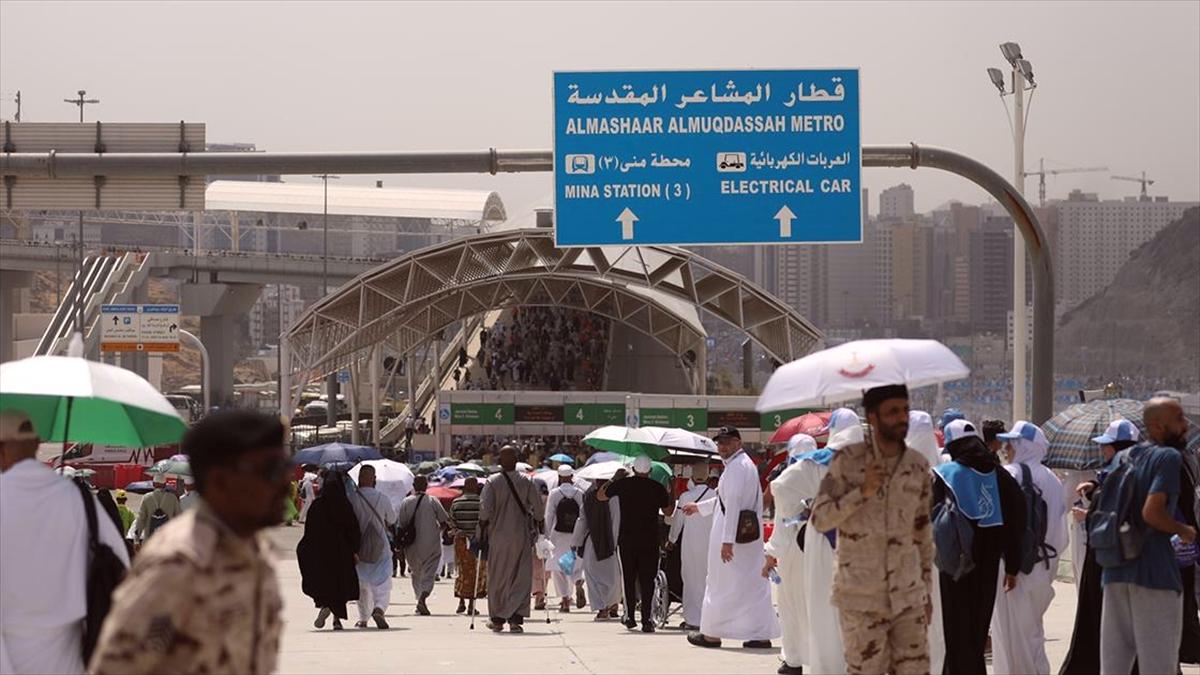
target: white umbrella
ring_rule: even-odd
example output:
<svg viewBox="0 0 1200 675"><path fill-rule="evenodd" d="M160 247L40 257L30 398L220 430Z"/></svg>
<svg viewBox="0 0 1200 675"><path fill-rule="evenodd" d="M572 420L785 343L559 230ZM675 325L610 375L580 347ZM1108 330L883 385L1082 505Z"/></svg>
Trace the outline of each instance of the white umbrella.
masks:
<svg viewBox="0 0 1200 675"><path fill-rule="evenodd" d="M606 480L611 479L618 469L626 468L625 462L621 461L608 461L588 465L576 471L575 476L577 478L589 481Z"/></svg>
<svg viewBox="0 0 1200 675"><path fill-rule="evenodd" d="M903 384L913 388L966 378L970 371L954 352L936 340L881 339L856 341L814 353L777 369L769 380L756 405L759 412L808 407L821 407L858 398L867 390L880 386Z"/></svg>
<svg viewBox="0 0 1200 675"><path fill-rule="evenodd" d="M407 465L386 459L366 460L355 465L348 473L357 485L361 467L367 465L374 467L376 472L376 488L386 496L394 507L398 510L402 501L411 492L414 479L414 475Z"/></svg>
<svg viewBox="0 0 1200 675"><path fill-rule="evenodd" d="M486 474L487 470L483 467L473 462L466 462L453 466L452 468L460 472L482 475Z"/></svg>
<svg viewBox="0 0 1200 675"><path fill-rule="evenodd" d="M716 443L709 438L681 428L666 428L649 426L639 428L650 435L656 444L669 449L705 453L717 453Z"/></svg>

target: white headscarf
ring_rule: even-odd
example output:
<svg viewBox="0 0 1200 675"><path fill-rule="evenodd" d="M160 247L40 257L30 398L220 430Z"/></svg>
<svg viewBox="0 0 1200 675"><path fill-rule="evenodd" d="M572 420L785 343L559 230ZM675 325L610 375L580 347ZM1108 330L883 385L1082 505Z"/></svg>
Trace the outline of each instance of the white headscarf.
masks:
<svg viewBox="0 0 1200 675"><path fill-rule="evenodd" d="M789 459L793 459L803 453L817 450L817 443L813 437L807 434L799 433L792 436L789 440L787 446Z"/></svg>
<svg viewBox="0 0 1200 675"><path fill-rule="evenodd" d="M857 413L848 408L839 408L831 414L829 426L829 438L825 447L836 450L844 447L865 442L861 424Z"/></svg>
<svg viewBox="0 0 1200 675"><path fill-rule="evenodd" d="M941 463L941 458L931 416L928 412L914 410L910 411L908 432L905 441L907 445L917 451L929 462L932 467Z"/></svg>
<svg viewBox="0 0 1200 675"><path fill-rule="evenodd" d="M1008 441L1011 445L1013 452L1009 463L1021 463L1033 465L1042 463L1048 451L1048 441L1043 431L1036 425L1026 421L1019 421L1009 434L1019 434L1025 426L1032 427L1034 438L1030 440L1019 436Z"/></svg>

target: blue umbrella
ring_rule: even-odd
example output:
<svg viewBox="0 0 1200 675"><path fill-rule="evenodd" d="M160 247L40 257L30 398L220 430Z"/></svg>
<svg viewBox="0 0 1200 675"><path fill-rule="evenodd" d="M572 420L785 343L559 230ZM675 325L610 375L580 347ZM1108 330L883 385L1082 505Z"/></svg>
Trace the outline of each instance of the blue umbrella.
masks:
<svg viewBox="0 0 1200 675"><path fill-rule="evenodd" d="M556 454L552 455L548 458L551 461L556 461L561 463L572 464L574 463L574 459L568 455L561 453Z"/></svg>
<svg viewBox="0 0 1200 675"><path fill-rule="evenodd" d="M333 443L306 448L296 453L293 458L295 464L310 464L324 466L346 465L351 466L363 461L382 459L382 455L374 448L367 446L359 446L334 442Z"/></svg>

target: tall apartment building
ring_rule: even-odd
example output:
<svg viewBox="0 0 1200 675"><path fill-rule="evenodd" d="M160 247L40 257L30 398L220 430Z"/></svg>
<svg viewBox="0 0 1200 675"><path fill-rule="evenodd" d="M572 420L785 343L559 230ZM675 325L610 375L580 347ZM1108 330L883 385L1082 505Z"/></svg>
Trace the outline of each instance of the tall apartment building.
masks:
<svg viewBox="0 0 1200 675"><path fill-rule="evenodd" d="M784 302L795 309L803 316L818 326L824 326L828 319L828 295L826 287L828 272L828 245L786 245L773 247L776 255L776 294Z"/></svg>
<svg viewBox="0 0 1200 675"><path fill-rule="evenodd" d="M879 216L880 220L907 218L915 214L914 199L914 192L911 186L903 183L883 190L880 194Z"/></svg>
<svg viewBox="0 0 1200 675"><path fill-rule="evenodd" d="M1165 196L1154 197L1147 200L1131 197L1121 200L1099 200L1095 194L1072 190L1067 200L1055 202L1053 206L1057 212L1056 283L1057 304L1064 310L1071 309L1107 286L1133 251L1154 236L1172 221L1179 219L1187 209L1197 206L1200 202L1172 202Z"/></svg>

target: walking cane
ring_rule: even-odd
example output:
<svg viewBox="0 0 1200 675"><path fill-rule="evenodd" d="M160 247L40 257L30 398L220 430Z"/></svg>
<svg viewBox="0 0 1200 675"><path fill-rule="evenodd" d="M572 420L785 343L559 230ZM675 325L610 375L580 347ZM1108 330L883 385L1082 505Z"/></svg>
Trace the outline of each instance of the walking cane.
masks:
<svg viewBox="0 0 1200 675"><path fill-rule="evenodd" d="M479 580L483 557L482 552L482 546L480 546L477 560L474 584L472 588L472 597L471 597L468 610L471 615L470 630L475 630L475 619L476 613L475 608L475 604L478 593Z"/></svg>

